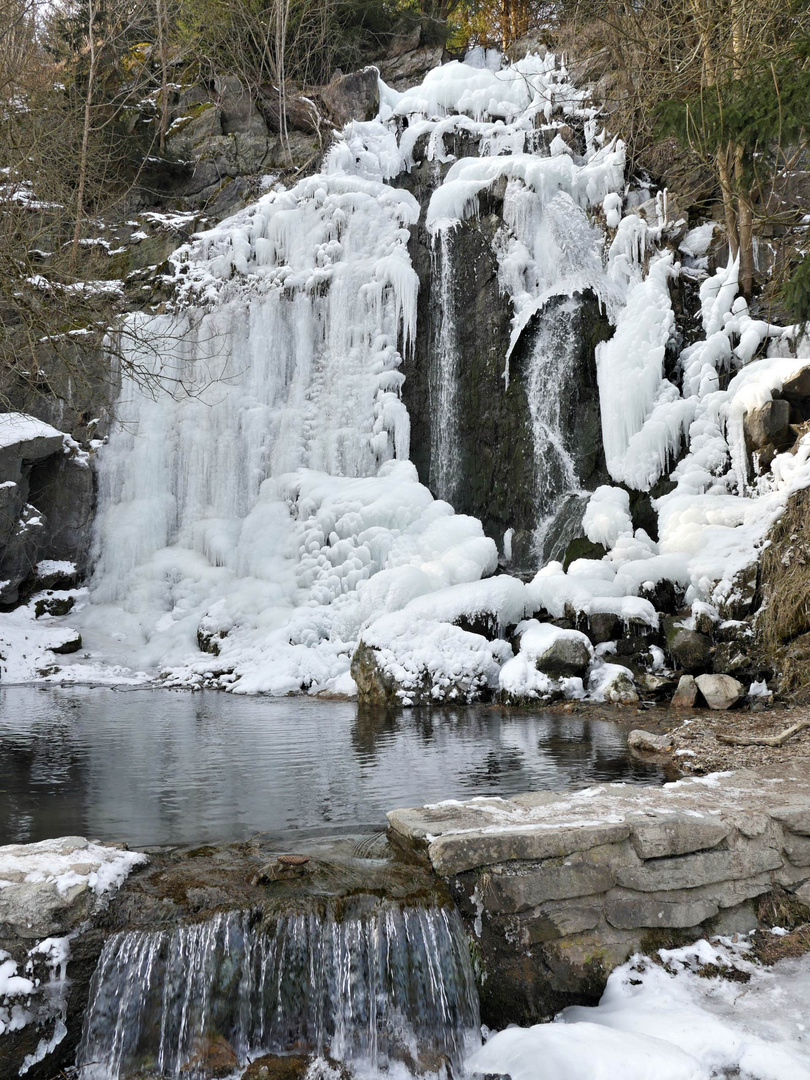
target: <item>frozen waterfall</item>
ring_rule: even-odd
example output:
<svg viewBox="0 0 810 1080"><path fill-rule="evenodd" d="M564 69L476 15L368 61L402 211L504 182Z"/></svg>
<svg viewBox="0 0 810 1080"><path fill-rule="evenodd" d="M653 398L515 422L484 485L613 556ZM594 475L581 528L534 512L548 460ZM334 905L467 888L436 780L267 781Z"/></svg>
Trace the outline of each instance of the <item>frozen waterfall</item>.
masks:
<svg viewBox="0 0 810 1080"><path fill-rule="evenodd" d="M398 95L382 84L379 119L347 126L317 175L268 193L252 206L192 240L172 257L176 301L165 314L131 316L115 429L99 456L99 501L91 598L81 615L86 670L139 679L158 676L166 685L214 685L241 692L354 691L348 665L364 628L436 590L467 586L495 570L497 551L477 519L453 513L451 503L466 480L458 444L459 388L466 375L455 334L462 302L453 259L453 236L485 190L504 182L504 224L496 244L500 287L513 308L514 341L551 297L606 291L599 233L585 211L623 183L623 147L597 140L592 110L552 57L529 57L503 72L453 62L429 74L422 87ZM403 356L415 347L418 280L408 250L416 224L435 236L434 255L442 302L428 387L433 422L428 491L409 462L410 418L401 398ZM538 520L562 491L578 486L561 453L551 392L564 377L565 351L538 345L528 387L539 481ZM428 162L432 196L422 207L404 183L419 144ZM557 130L572 117L585 129L586 153L576 161ZM490 681L497 664L474 636L459 629L461 651L477 657ZM451 163L458 135L478 155Z"/></svg>

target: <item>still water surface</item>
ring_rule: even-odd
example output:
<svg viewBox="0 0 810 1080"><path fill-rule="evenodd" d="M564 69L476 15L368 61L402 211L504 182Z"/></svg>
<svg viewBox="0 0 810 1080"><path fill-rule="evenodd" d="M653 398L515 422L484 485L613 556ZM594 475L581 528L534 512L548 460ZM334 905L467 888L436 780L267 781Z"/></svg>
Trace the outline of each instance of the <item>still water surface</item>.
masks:
<svg viewBox="0 0 810 1080"><path fill-rule="evenodd" d="M105 689L11 687L0 691L0 844L74 834L144 846L237 840L263 832L281 837L337 834L384 827L386 809L482 794L510 795L529 790L582 788L603 780L653 784L664 779L659 767L632 761L625 749L626 732L610 722L548 712L529 713L484 707L387 712L350 703L297 698L239 697L216 692L116 691Z"/></svg>

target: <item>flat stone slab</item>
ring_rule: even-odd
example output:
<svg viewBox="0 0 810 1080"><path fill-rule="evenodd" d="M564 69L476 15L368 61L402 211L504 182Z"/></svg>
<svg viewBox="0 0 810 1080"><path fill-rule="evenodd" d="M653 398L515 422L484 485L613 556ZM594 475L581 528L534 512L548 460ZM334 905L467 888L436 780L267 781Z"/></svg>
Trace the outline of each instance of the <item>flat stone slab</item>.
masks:
<svg viewBox="0 0 810 1080"><path fill-rule="evenodd" d="M695 874L693 887L725 879L736 879L779 868L783 833L810 836L810 777L774 775L765 769L687 778L659 787L637 787L624 784L605 784L572 793L547 792L531 793L510 799L488 798L445 802L424 807L393 810L387 813L391 835L423 852L441 876L448 877L481 867L556 859L628 839L645 866L621 868L640 892L684 887L683 874ZM749 854L737 845L733 852L727 850L731 833L757 838L756 851ZM805 845L794 841L790 845L803 862ZM658 859L667 865L655 867Z"/></svg>

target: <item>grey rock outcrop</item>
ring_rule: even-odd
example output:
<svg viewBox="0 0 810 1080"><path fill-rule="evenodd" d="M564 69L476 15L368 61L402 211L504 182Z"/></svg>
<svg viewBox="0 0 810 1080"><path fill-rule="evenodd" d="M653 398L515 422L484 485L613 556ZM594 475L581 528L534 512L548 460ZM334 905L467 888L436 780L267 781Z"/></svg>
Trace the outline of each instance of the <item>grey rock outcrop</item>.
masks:
<svg viewBox="0 0 810 1080"><path fill-rule="evenodd" d="M366 121L373 119L379 110L379 70L372 65L356 72L335 77L321 92L321 97L334 123L340 127L353 120Z"/></svg>
<svg viewBox="0 0 810 1080"><path fill-rule="evenodd" d="M744 431L749 448L754 451L759 451L769 445L776 447L783 447L794 441L790 429L790 404L786 399L769 400L744 416Z"/></svg>

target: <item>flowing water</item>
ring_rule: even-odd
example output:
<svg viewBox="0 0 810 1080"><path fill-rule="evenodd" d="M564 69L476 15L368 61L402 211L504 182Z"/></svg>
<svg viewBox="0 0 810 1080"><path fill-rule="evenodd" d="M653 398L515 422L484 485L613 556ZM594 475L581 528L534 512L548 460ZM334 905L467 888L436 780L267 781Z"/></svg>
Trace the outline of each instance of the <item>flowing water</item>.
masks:
<svg viewBox="0 0 810 1080"><path fill-rule="evenodd" d="M444 1066L457 1074L466 1053L478 1040L478 1002L465 934L455 910L439 907L401 907L386 902L369 911L350 911L339 917L301 913L264 920L260 911L224 912L206 921L169 930L127 932L107 940L92 982L83 1036L77 1059L83 1080L120 1080L138 1069L153 1069L157 1075L198 1080L210 1075L210 1049L227 1045L240 1066L265 1053L309 1052L375 1072L400 1061L410 1072L435 1071Z"/></svg>

